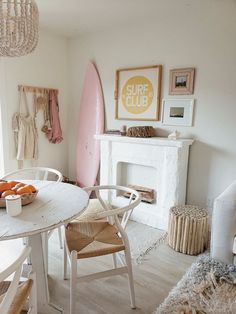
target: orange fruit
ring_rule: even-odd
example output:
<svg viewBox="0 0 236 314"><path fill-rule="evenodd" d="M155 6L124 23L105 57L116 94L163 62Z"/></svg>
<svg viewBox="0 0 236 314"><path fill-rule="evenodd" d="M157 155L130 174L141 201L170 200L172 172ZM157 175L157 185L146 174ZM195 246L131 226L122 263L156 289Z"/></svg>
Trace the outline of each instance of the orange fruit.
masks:
<svg viewBox="0 0 236 314"><path fill-rule="evenodd" d="M30 188L32 193L34 193L38 190L32 185L28 185L26 186Z"/></svg>
<svg viewBox="0 0 236 314"><path fill-rule="evenodd" d="M16 181L15 181L8 181L8 185L9 183L12 189L14 187L18 184L20 183Z"/></svg>
<svg viewBox="0 0 236 314"><path fill-rule="evenodd" d="M26 184L20 182L16 184L16 185L14 186L19 188L25 186Z"/></svg>
<svg viewBox="0 0 236 314"><path fill-rule="evenodd" d="M9 183L5 182L0 182L0 192L5 192L3 191L10 190L11 189L11 185Z"/></svg>
<svg viewBox="0 0 236 314"><path fill-rule="evenodd" d="M9 195L13 195L17 193L16 192L11 190L7 190L5 191L1 194L1 198L4 198Z"/></svg>
<svg viewBox="0 0 236 314"><path fill-rule="evenodd" d="M17 191L20 187L24 187L26 185L23 183L17 183L12 189L13 191Z"/></svg>
<svg viewBox="0 0 236 314"><path fill-rule="evenodd" d="M26 186L20 187L16 190L16 194L20 195L25 194L31 194L32 192L31 188L29 186L25 185Z"/></svg>

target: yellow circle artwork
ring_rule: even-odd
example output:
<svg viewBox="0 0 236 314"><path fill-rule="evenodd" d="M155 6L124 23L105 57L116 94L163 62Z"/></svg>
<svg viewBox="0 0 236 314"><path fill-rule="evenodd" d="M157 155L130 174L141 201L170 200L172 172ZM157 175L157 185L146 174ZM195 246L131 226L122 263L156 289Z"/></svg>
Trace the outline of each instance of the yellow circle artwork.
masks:
<svg viewBox="0 0 236 314"><path fill-rule="evenodd" d="M152 103L154 94L153 89L152 82L151 84L150 80L143 76L135 76L130 78L129 78L123 87L122 92L122 103L124 107L125 107L127 111L133 114L140 114L144 112L149 108Z"/></svg>

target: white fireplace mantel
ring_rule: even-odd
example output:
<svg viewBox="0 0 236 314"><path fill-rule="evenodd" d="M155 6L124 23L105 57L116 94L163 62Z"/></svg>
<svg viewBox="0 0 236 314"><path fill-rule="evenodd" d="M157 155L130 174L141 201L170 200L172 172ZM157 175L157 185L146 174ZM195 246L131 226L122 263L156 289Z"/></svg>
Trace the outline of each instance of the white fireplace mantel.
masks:
<svg viewBox="0 0 236 314"><path fill-rule="evenodd" d="M101 135L95 135L95 138L102 141L122 142L123 143L136 143L140 144L160 146L181 147L192 145L194 141L193 139L180 139L174 140L166 138L159 137L143 138L129 137L125 136L113 135L103 134Z"/></svg>
<svg viewBox="0 0 236 314"><path fill-rule="evenodd" d="M185 204L188 162L189 148L193 141L192 139L183 139L171 140L167 138L160 138L156 137L150 138L137 138L114 135L96 135L95 138L100 141L101 155L100 184L105 185L121 185L134 184L146 186L154 189L156 193L156 202L153 204L141 203L133 212L131 219L148 225L162 229L167 230L169 210L171 206ZM125 199L121 197L116 205L120 206L125 203Z"/></svg>

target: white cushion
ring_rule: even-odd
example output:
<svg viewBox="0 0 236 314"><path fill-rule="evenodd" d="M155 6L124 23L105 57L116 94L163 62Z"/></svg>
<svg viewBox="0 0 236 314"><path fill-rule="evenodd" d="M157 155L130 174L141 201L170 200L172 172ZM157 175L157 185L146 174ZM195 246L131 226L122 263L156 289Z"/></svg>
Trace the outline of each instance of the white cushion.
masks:
<svg viewBox="0 0 236 314"><path fill-rule="evenodd" d="M90 199L87 207L83 214L76 219L77 220L82 221L89 220L93 219L96 215L96 213L104 211L104 209L98 199ZM106 207L107 205L109 209L112 209L108 202L105 201Z"/></svg>
<svg viewBox="0 0 236 314"><path fill-rule="evenodd" d="M234 259L233 250L236 252L236 245L233 249L234 243L234 239L236 234L236 181L234 181L220 196L215 199L212 218L211 250L211 255L212 257L228 264L234 264Z"/></svg>
<svg viewBox="0 0 236 314"><path fill-rule="evenodd" d="M233 248L233 253L236 254L236 237L234 237Z"/></svg>

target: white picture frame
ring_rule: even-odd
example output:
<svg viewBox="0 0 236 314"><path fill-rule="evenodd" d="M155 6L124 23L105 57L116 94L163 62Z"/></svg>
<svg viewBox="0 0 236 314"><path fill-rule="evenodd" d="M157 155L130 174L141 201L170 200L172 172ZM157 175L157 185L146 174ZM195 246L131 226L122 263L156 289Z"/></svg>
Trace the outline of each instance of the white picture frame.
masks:
<svg viewBox="0 0 236 314"><path fill-rule="evenodd" d="M192 126L193 122L194 99L163 99L162 102L162 123L163 125L184 126Z"/></svg>

